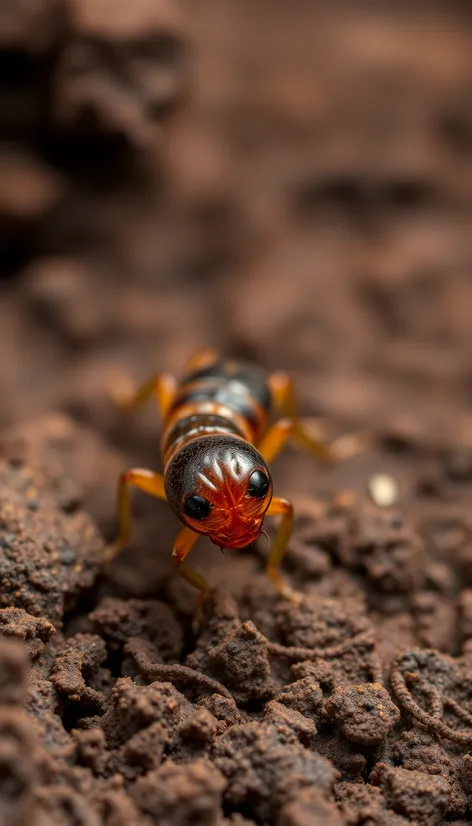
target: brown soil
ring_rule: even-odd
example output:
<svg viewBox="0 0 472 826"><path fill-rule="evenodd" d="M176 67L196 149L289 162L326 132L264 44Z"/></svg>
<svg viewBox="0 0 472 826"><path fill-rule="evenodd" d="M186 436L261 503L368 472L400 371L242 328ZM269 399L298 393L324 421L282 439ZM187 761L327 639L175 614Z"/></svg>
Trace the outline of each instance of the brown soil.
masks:
<svg viewBox="0 0 472 826"><path fill-rule="evenodd" d="M317 826L392 826L472 823L472 324L472 21L467 3L365 3L270 0L233 3L181 0L178 15L171 0L19 0L0 9L0 353L0 826ZM193 632L194 592L173 572L169 549L178 524L164 504L136 495L133 543L105 571L100 564L104 546L116 532L115 486L118 473L131 465L159 467L157 416L152 408L131 418L116 411L107 394L108 379L119 369L139 380L158 370L178 371L193 351L215 344L222 352L294 374L304 413L324 418L330 435L362 430L371 441L363 455L334 466L321 466L289 448L273 467L277 493L294 498L298 517L283 572L304 596L299 607L281 600L264 573L265 544L226 557L202 541L193 560L215 585L204 628ZM388 509L373 501L377 474L388 474L397 485L396 500Z"/></svg>

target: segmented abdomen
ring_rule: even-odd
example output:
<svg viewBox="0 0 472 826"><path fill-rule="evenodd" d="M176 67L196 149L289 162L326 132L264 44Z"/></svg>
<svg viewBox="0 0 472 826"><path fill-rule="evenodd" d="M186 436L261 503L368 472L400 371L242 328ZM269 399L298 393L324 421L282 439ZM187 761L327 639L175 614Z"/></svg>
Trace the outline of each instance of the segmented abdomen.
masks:
<svg viewBox="0 0 472 826"><path fill-rule="evenodd" d="M233 361L219 362L194 371L183 377L168 415L162 442L162 449L165 462L187 441L200 435L221 434L232 435L254 443L266 427L268 417L271 407L271 396L266 374L257 367Z"/></svg>

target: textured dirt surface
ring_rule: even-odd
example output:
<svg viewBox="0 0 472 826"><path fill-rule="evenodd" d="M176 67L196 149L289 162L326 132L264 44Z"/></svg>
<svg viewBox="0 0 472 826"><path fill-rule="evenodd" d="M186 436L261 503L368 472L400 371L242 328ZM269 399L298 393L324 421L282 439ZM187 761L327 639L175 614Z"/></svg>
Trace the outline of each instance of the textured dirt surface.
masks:
<svg viewBox="0 0 472 826"><path fill-rule="evenodd" d="M0 18L0 826L429 826L472 823L472 234L471 17L464 3L331 3L279 0L228 3L154 0L25 0L1 5ZM166 505L136 494L132 543L110 566L101 567L102 552L116 531L115 486L119 471L131 466L159 467L157 414L151 407L130 418L114 408L106 389L117 370L141 380L157 370L177 371L196 349L215 345L224 353L293 372L304 414L323 418L328 436L362 430L370 438L366 452L336 466L321 466L289 447L274 465L276 493L293 498L298 514L283 573L303 596L300 606L282 601L264 573L265 543L226 556L203 541L191 555L214 585L204 627L193 631L194 593L173 571L169 550L178 525Z"/></svg>

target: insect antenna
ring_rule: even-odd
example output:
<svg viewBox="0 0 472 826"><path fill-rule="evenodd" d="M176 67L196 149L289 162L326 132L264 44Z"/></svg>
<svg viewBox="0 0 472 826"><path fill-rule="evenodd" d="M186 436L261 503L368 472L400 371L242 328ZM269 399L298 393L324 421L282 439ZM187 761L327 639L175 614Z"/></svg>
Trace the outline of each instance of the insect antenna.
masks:
<svg viewBox="0 0 472 826"><path fill-rule="evenodd" d="M271 543L270 537L269 536L266 532L265 530L261 530L261 535L262 533L265 537L267 541L269 549L270 549Z"/></svg>

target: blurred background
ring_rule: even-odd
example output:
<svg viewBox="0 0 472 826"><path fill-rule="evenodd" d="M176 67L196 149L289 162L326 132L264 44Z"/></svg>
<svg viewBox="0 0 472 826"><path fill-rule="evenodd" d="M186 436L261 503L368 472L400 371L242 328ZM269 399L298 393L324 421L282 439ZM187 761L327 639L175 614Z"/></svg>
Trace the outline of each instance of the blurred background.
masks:
<svg viewBox="0 0 472 826"><path fill-rule="evenodd" d="M107 396L108 377L119 368L141 381L157 370L179 371L192 352L207 346L294 374L305 414L324 416L333 434L364 427L375 436L374 450L343 467L321 470L291 450L277 465L279 492L314 496L330 489L364 488L372 472L386 469L395 475L404 507L440 494L446 505L452 497L442 482L472 473L472 359L472 20L469 3L266 0L19 0L0 6L0 422L5 450L68 475L108 536L113 532L116 473L131 464L159 467L158 422L153 408L129 420L114 410ZM167 545L176 528L164 505L151 503L153 519L142 519L150 559L145 581L152 589L156 542ZM139 499L137 513L145 514L149 505Z"/></svg>

